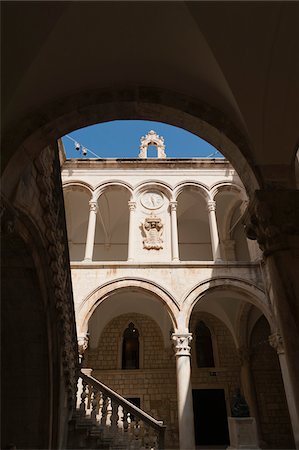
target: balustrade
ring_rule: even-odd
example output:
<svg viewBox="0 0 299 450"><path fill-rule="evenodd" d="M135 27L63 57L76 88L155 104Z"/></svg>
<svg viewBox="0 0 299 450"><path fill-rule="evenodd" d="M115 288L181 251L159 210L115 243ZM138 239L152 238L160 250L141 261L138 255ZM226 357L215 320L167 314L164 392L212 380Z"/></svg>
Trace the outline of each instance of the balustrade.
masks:
<svg viewBox="0 0 299 450"><path fill-rule="evenodd" d="M113 439L115 445L119 442L126 443L128 449L149 449L153 450L164 449L164 443L165 427L162 422L155 419L99 381L89 375L85 374L81 371L78 383L77 404L77 413L81 416L88 418L102 431L104 437Z"/></svg>

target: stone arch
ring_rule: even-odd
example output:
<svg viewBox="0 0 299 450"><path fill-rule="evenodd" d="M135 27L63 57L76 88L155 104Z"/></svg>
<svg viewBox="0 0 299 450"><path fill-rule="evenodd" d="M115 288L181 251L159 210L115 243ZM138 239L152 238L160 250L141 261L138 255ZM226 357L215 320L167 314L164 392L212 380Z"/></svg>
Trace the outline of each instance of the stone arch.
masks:
<svg viewBox="0 0 299 450"><path fill-rule="evenodd" d="M221 182L213 184L210 188L210 193L212 200L215 200L215 196L219 193L224 191L228 191L238 193L236 194L241 194L243 201L247 200L247 197L246 192L243 186L230 182Z"/></svg>
<svg viewBox="0 0 299 450"><path fill-rule="evenodd" d="M95 200L98 201L101 195L104 194L107 189L115 187L122 188L128 191L129 192L131 197L132 197L133 193L133 189L131 185L121 180L109 180L98 184L95 189L94 194Z"/></svg>
<svg viewBox="0 0 299 450"><path fill-rule="evenodd" d="M31 115L26 117L12 130L7 132L4 138L4 146L10 149L2 166L5 175L12 183L16 183L14 167L18 165L22 171L28 162L24 158L22 169L20 163L19 152L27 152L33 160L42 149L62 136L79 128L106 121L121 119L140 119L160 121L183 128L204 139L220 150L228 158L239 175L250 194L260 187L259 173L251 160L251 151L249 141L246 136L242 134L232 120L220 111L201 101L182 94L164 89L148 87L137 87L127 88L108 88L94 91L82 92L66 98L61 98L49 104L43 106L43 110L37 110ZM9 158L11 153L15 153L13 157ZM14 133L17 128L19 133Z"/></svg>
<svg viewBox="0 0 299 450"><path fill-rule="evenodd" d="M190 180L190 181L177 184L174 190L174 195L175 201L185 189L196 189L205 200L207 201L211 199L208 186L203 183L196 181L194 181Z"/></svg>
<svg viewBox="0 0 299 450"><path fill-rule="evenodd" d="M70 190L72 190L73 187L81 189L85 191L88 191L91 197L93 194L93 190L92 186L88 183L83 181L72 180L70 181L66 181L62 183L62 187L64 192L66 192Z"/></svg>
<svg viewBox="0 0 299 450"><path fill-rule="evenodd" d="M185 325L187 328L190 321L191 314L196 303L207 294L215 290L220 290L224 289L233 291L239 293L244 301L251 303L263 312L269 323L273 323L273 316L266 298L265 294L261 288L249 282L238 278L228 277L218 277L202 281L202 282L195 286L185 294L182 303L182 309Z"/></svg>
<svg viewBox="0 0 299 450"><path fill-rule="evenodd" d="M87 333L89 320L96 308L112 296L121 291L128 290L140 290L152 295L164 305L172 323L173 328L177 328L177 318L180 308L178 303L176 300L166 289L151 281L139 278L119 278L119 279L106 283L100 286L88 295L83 301L78 309L78 313L77 322L79 327L78 334L82 334Z"/></svg>
<svg viewBox="0 0 299 450"><path fill-rule="evenodd" d="M167 183L160 180L149 180L145 182L141 182L136 185L134 191L134 195L137 199L145 190L153 188L154 189L160 189L166 196L169 200L171 199L172 195L172 187Z"/></svg>

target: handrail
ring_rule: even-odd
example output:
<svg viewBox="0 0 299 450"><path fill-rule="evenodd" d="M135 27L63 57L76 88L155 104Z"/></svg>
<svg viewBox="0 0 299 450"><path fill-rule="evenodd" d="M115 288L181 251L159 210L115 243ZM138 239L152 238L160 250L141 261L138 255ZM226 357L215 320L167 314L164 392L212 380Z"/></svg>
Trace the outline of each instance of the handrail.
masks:
<svg viewBox="0 0 299 450"><path fill-rule="evenodd" d="M107 396L116 401L128 412L132 414L153 428L158 431L163 441L165 431L166 427L163 423L163 421L159 421L154 418L117 393L107 386L90 375L85 374L80 370L80 376L86 383L91 385L95 388L105 393Z"/></svg>

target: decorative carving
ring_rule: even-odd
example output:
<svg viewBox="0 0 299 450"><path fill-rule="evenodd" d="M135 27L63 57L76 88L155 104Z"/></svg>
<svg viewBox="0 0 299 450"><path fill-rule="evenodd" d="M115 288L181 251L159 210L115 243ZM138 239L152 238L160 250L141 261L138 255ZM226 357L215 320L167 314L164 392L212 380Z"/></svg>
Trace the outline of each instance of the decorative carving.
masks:
<svg viewBox="0 0 299 450"><path fill-rule="evenodd" d="M149 145L153 145L157 147L157 157L160 158L166 158L164 140L165 139L161 136L157 135L155 131L151 130L146 136L142 136L140 140L141 143L140 148L139 158L146 159L147 157L147 153L148 147Z"/></svg>
<svg viewBox="0 0 299 450"><path fill-rule="evenodd" d="M215 211L216 209L216 202L212 200L209 200L207 203L207 207L209 212Z"/></svg>
<svg viewBox="0 0 299 450"><path fill-rule="evenodd" d="M129 210L132 211L134 211L136 208L136 202L132 201L128 201Z"/></svg>
<svg viewBox="0 0 299 450"><path fill-rule="evenodd" d="M48 247L47 252L49 256L49 268L51 272L51 277L58 318L60 324L58 328L61 334L63 366L65 377L65 385L68 392L68 400L71 407L73 407L77 386L77 379L76 375L78 364L78 353L76 333L74 307L72 295L72 289L67 240L61 182L60 167L57 152L52 147L47 147L34 162L38 172L37 182L40 192L40 203L43 208L43 216L44 228L48 231L45 235Z"/></svg>
<svg viewBox="0 0 299 450"><path fill-rule="evenodd" d="M191 342L192 338L192 334L190 333L181 333L183 334L177 333L172 334L172 338L176 343L175 347L176 351L176 353L175 351L176 356L190 356L191 347L190 347L189 343Z"/></svg>
<svg viewBox="0 0 299 450"><path fill-rule="evenodd" d="M141 201L142 205L148 209L157 209L163 205L164 201L163 195L158 191L149 191L145 193L144 193L141 199Z"/></svg>
<svg viewBox="0 0 299 450"><path fill-rule="evenodd" d="M291 190L285 190L283 191L256 191L254 200L249 204L246 231L248 239L257 240L260 247L266 256L276 251L288 249L289 247L288 236L299 236L299 191Z"/></svg>
<svg viewBox="0 0 299 450"><path fill-rule="evenodd" d="M78 336L78 350L80 355L84 355L83 354L88 347L89 339L89 338L87 334L83 334Z"/></svg>
<svg viewBox="0 0 299 450"><path fill-rule="evenodd" d="M90 211L96 212L94 213L97 213L98 207L98 205L96 201L92 200L89 201Z"/></svg>
<svg viewBox="0 0 299 450"><path fill-rule="evenodd" d="M284 346L282 337L279 332L276 332L269 336L269 344L275 349L278 354L283 354L284 352Z"/></svg>
<svg viewBox="0 0 299 450"><path fill-rule="evenodd" d="M176 211L177 209L177 201L170 201L169 205L170 204L171 211Z"/></svg>
<svg viewBox="0 0 299 450"><path fill-rule="evenodd" d="M239 388L237 388L234 395L233 396L232 405L231 409L232 417L248 417L250 416L249 409L248 405L244 397L241 393Z"/></svg>
<svg viewBox="0 0 299 450"><path fill-rule="evenodd" d="M142 227L145 237L143 240L143 247L146 249L154 249L158 250L163 248L163 242L162 238L163 228L163 224L160 217L159 218L152 213L150 217L147 217L142 225Z"/></svg>

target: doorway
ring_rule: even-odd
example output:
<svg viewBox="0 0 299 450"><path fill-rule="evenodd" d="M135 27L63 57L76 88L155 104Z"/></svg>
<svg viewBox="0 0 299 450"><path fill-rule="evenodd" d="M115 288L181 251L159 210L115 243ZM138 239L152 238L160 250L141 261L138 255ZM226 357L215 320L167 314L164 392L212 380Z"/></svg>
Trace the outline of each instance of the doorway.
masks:
<svg viewBox="0 0 299 450"><path fill-rule="evenodd" d="M209 446L221 446L225 447L230 444L228 428L225 396L224 389L192 389L194 416L195 440L196 446L208 445Z"/></svg>

